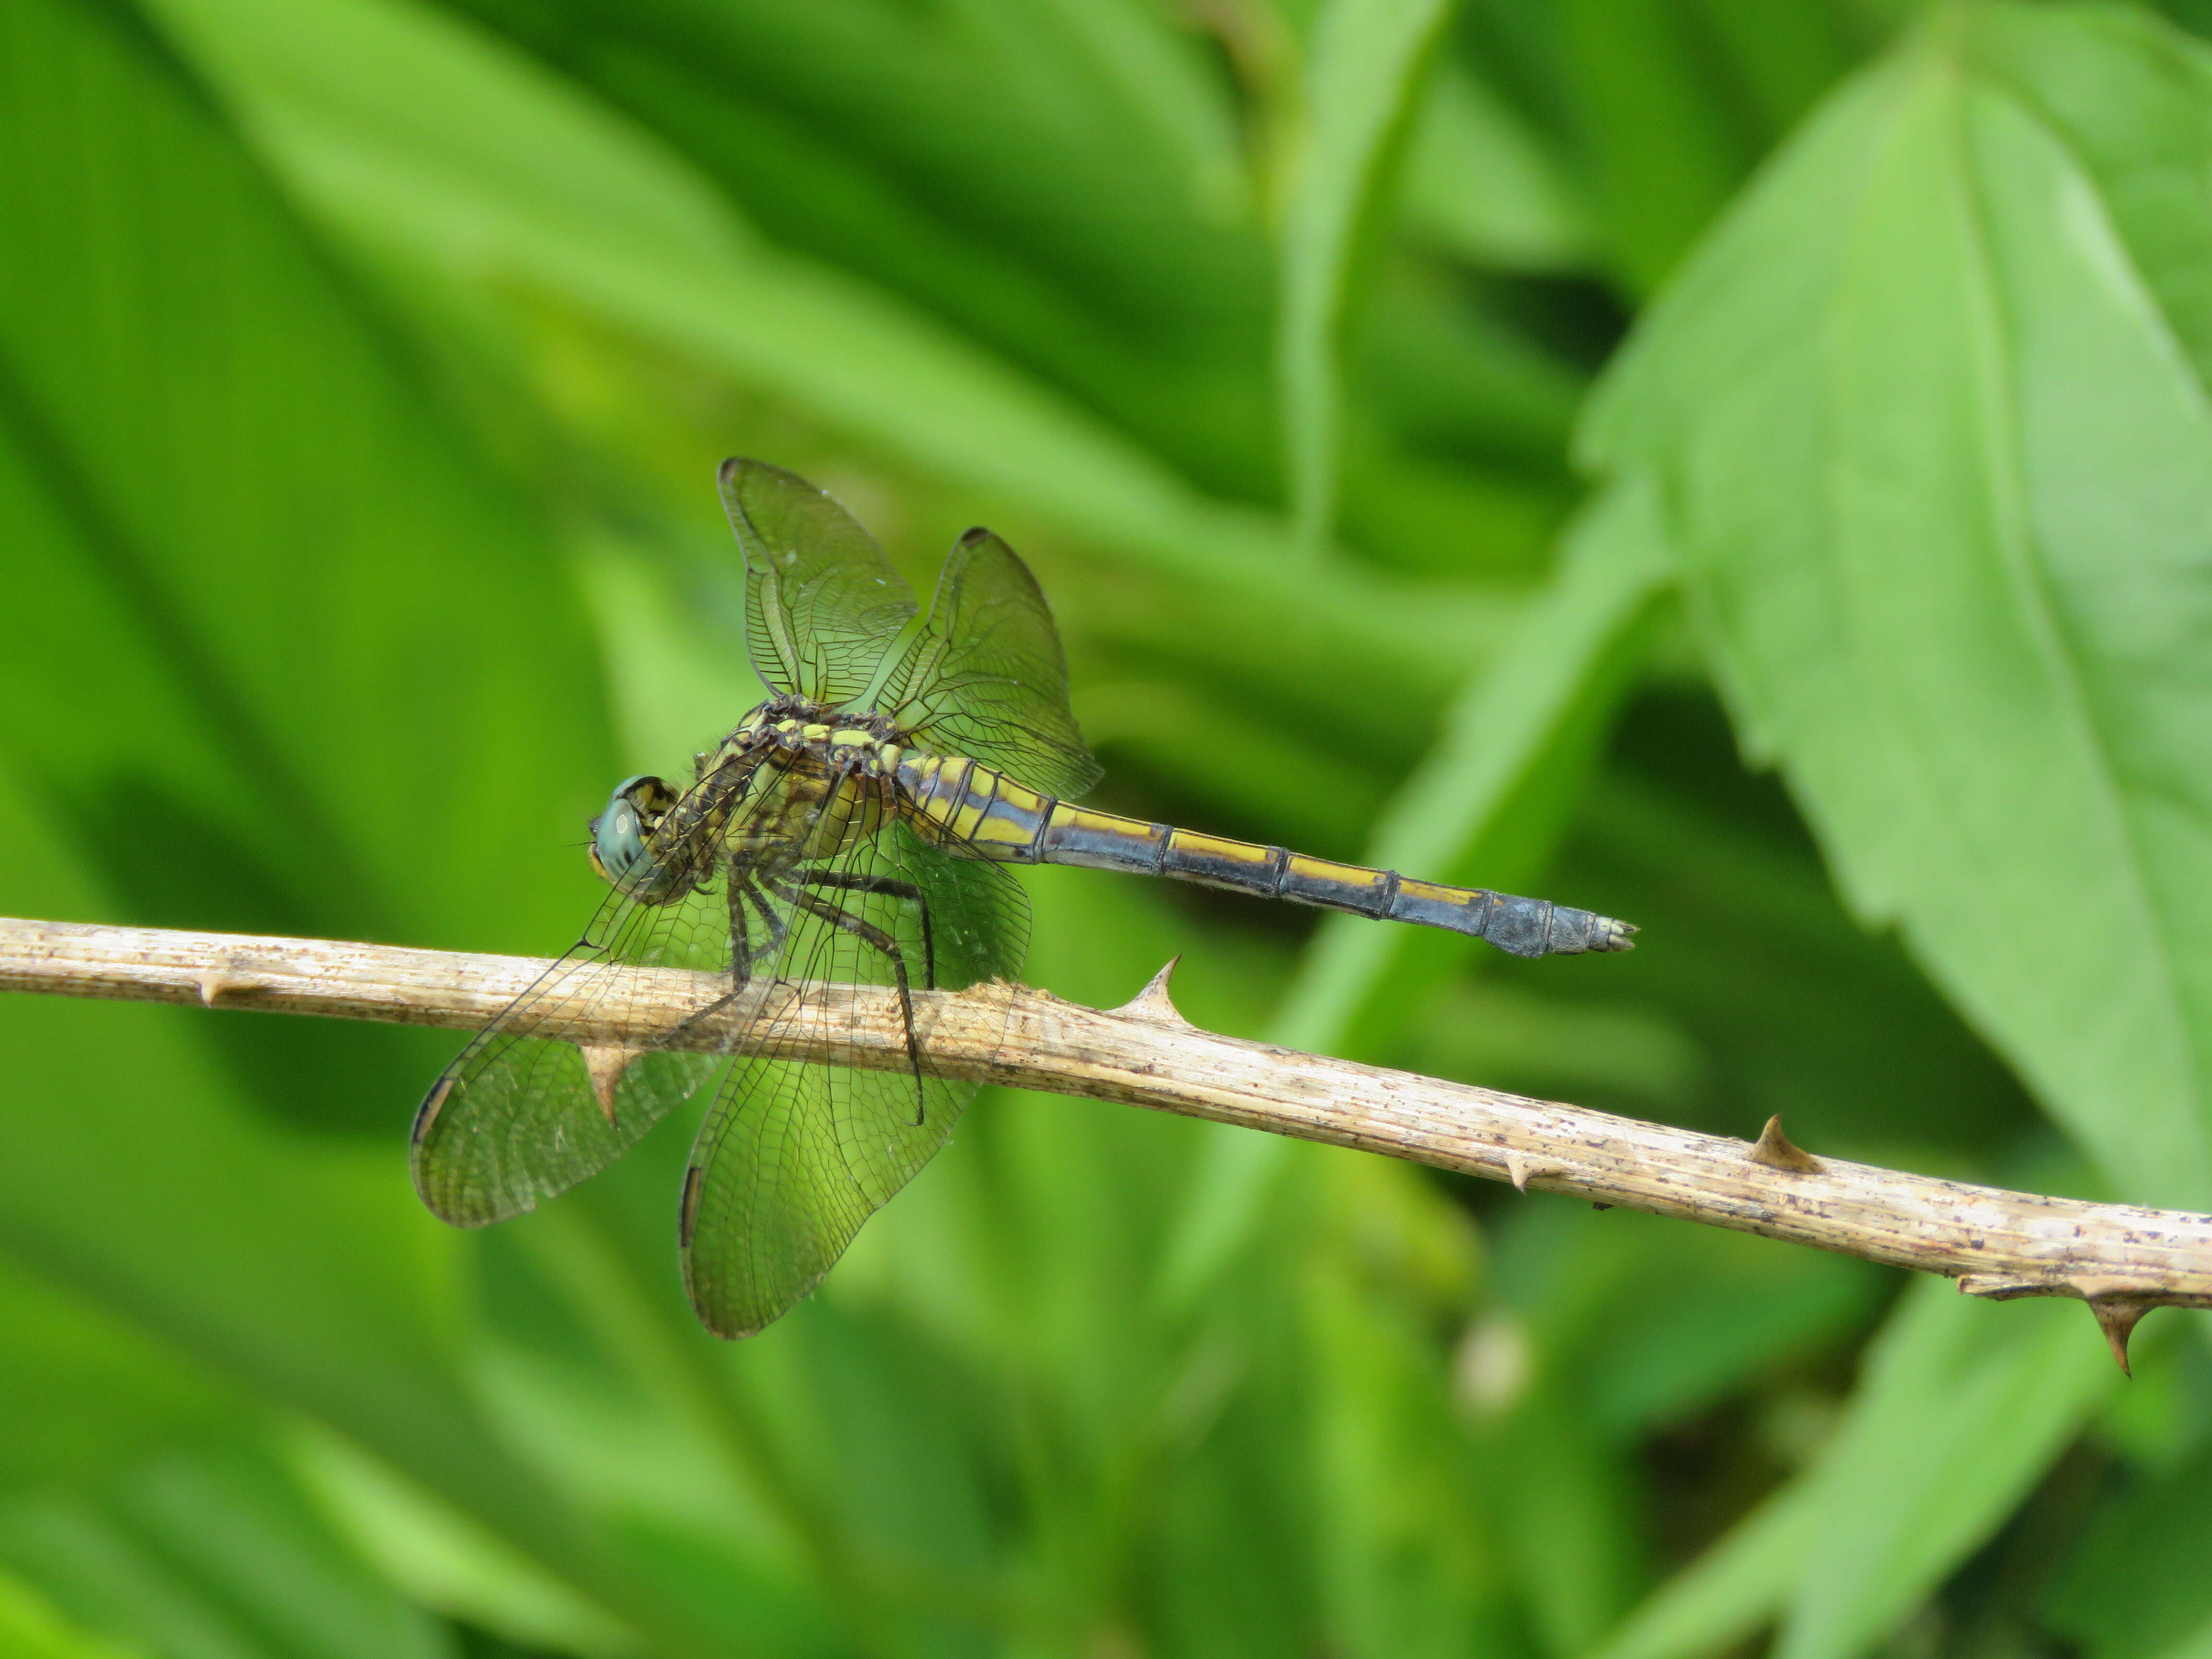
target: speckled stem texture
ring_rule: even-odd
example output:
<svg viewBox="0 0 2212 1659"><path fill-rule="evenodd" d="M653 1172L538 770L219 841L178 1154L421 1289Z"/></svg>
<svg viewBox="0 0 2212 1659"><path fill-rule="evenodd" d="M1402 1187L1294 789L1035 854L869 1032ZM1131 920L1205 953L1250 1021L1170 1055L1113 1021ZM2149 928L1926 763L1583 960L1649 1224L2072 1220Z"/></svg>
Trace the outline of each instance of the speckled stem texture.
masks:
<svg viewBox="0 0 2212 1659"><path fill-rule="evenodd" d="M1753 1144L1219 1036L1189 1025L1171 1005L1165 969L1135 1000L1115 1011L1097 1011L1031 989L1000 984L917 995L927 1065L946 1074L1110 1100L1387 1155L1592 1200L1744 1231L1957 1279L1963 1291L1986 1297L2068 1295L2089 1302L2124 1360L2126 1332L2149 1306L2212 1307L2212 1217L2014 1193L1812 1156L1790 1145L1775 1123ZM0 919L0 989L360 1018L474 1030L501 1011L549 965L536 958L452 953L351 943ZM839 1032L812 1056L864 1068L906 1066L896 995L875 988L809 984L766 987L687 1036L702 1048L729 1042L732 1024L769 1017L789 997L820 1000L836 1013L797 1029ZM608 968L635 977L674 1027L714 996L710 977L682 970ZM577 1027L563 1033L588 1044L628 1035Z"/></svg>

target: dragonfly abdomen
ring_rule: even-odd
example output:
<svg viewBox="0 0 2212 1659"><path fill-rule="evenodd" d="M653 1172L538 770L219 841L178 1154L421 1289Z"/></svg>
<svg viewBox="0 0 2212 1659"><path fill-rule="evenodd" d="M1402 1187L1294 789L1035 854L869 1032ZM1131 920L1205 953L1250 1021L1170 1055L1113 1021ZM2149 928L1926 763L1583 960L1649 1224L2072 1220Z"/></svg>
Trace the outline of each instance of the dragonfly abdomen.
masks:
<svg viewBox="0 0 2212 1659"><path fill-rule="evenodd" d="M910 822L963 850L1006 862L1060 864L1171 878L1229 890L1454 931L1480 938L1516 956L1630 950L1633 927L1619 921L1547 901L1407 878L1395 872L1321 860L1279 847L1244 842L1083 808L1043 795L965 757L911 757L898 768L902 805Z"/></svg>

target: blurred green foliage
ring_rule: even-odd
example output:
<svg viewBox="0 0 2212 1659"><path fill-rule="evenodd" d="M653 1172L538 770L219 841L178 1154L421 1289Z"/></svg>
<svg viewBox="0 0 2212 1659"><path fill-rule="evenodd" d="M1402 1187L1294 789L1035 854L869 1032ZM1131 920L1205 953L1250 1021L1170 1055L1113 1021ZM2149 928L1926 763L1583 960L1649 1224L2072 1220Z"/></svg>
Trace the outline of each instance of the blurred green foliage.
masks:
<svg viewBox="0 0 2212 1659"><path fill-rule="evenodd" d="M1180 952L1179 1000L1200 1024L1742 1135L1779 1110L1804 1145L1966 1177L2212 1210L2212 61L2206 9L1847 0L10 0L0 33L0 825L9 912L524 951L560 947L592 901L581 822L624 771L672 770L757 698L710 468L728 452L765 455L830 486L921 577L961 527L990 521L1036 562L1067 633L1079 706L1121 809L1586 904L1644 925L1634 957L1515 964L1455 941L1060 869L1034 872L1036 983L1110 1005ZM478 1237L440 1230L405 1188L404 1126L448 1044L403 1030L20 997L0 1000L0 1651L67 1659L459 1659L501 1655L1431 1655L1677 1659L1771 1644L1788 1659L2212 1654L2212 1354L2201 1315L2151 1320L2126 1389L2071 1304L1980 1304L1844 1260L1079 1100L999 1094L866 1233L819 1297L756 1340L715 1345L684 1309L671 1249L680 1127L544 1212Z"/></svg>

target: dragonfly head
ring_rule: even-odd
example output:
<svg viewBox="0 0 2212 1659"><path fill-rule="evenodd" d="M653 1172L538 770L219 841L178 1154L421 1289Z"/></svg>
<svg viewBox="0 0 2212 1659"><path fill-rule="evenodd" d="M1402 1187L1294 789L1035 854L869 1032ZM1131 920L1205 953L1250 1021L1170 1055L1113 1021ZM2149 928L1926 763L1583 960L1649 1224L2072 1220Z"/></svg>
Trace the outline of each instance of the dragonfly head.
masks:
<svg viewBox="0 0 2212 1659"><path fill-rule="evenodd" d="M590 822L590 857L594 870L605 879L618 885L645 858L648 839L677 798L663 780L656 776L641 775L626 780L614 790L605 810Z"/></svg>

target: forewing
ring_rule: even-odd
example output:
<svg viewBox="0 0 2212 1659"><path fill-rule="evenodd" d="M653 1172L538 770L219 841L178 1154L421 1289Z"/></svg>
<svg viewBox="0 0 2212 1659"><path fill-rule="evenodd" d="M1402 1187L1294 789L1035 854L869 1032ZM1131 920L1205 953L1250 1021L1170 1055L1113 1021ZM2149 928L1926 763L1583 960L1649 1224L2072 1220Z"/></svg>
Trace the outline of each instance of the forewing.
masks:
<svg viewBox="0 0 2212 1659"><path fill-rule="evenodd" d="M720 1335L754 1334L786 1311L823 1277L866 1221L944 1145L976 1085L910 1069L871 1071L790 1059L836 1024L835 1008L787 1006L753 1054L735 1066L700 1133L685 1182L681 1234L686 1284L701 1320ZM1027 936L1027 903L1019 886L1000 866L957 859L896 824L820 868L836 880L906 884L927 900L937 986L945 989L1018 975ZM884 986L896 979L885 953L849 932L781 900L792 922L780 976L788 980ZM926 979L921 905L891 892L813 882L806 890L835 898L845 913L895 942L917 990ZM916 1010L926 1040L927 1003Z"/></svg>
<svg viewBox="0 0 2212 1659"><path fill-rule="evenodd" d="M732 953L727 882L720 879L665 903L646 902L640 884L610 894L584 938L467 1044L427 1095L414 1123L410 1163L418 1193L432 1212L455 1225L479 1226L511 1217L595 1174L634 1144L653 1124L731 1062L726 1054L655 1049L671 1030L665 1006L647 1000L632 968L679 968L702 971L701 1007L730 988ZM654 854L670 865L692 859L706 874L720 861L720 847L670 838ZM696 803L702 784L677 811Z"/></svg>
<svg viewBox="0 0 2212 1659"><path fill-rule="evenodd" d="M942 573L923 639L912 658L907 683L896 689L893 714L902 728L937 753L968 755L1039 791L1063 798L1079 796L1097 781L1101 770L1085 746L1069 705L1066 666L1059 635L1043 595L1025 563L997 535L977 528L960 538Z"/></svg>
<svg viewBox="0 0 2212 1659"><path fill-rule="evenodd" d="M792 473L758 461L735 457L723 464L720 476L720 494L746 563L748 647L757 674L770 686L828 706L849 702L868 690L881 660L918 608L913 592L867 532L830 497Z"/></svg>

